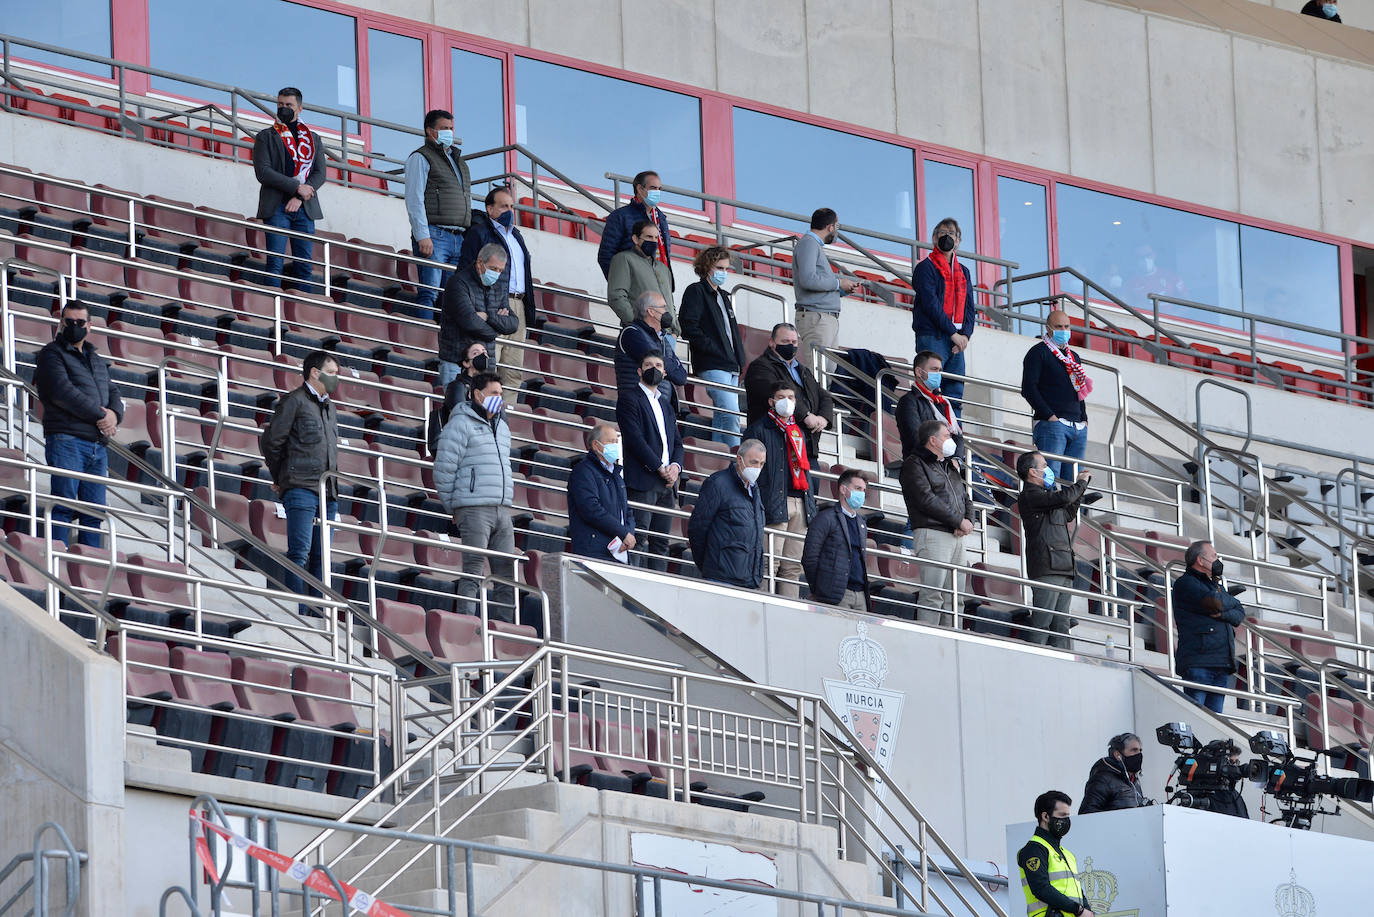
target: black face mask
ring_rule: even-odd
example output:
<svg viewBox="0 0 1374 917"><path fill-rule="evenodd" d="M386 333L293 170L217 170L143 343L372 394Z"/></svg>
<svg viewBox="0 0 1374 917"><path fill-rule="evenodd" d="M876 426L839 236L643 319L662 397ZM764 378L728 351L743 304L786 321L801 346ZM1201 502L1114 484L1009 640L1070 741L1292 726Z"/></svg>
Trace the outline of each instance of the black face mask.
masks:
<svg viewBox="0 0 1374 917"><path fill-rule="evenodd" d="M87 335L89 329L84 325L76 325L65 321L60 333L63 340L72 345L79 345Z"/></svg>
<svg viewBox="0 0 1374 917"><path fill-rule="evenodd" d="M790 361L795 358L797 350L797 344L784 344L775 346L775 350L779 357L785 361Z"/></svg>
<svg viewBox="0 0 1374 917"><path fill-rule="evenodd" d="M1047 831L1055 838L1062 838L1069 833L1071 826L1071 817L1051 817L1048 821Z"/></svg>
<svg viewBox="0 0 1374 917"><path fill-rule="evenodd" d="M1143 752L1138 752L1134 754L1123 756L1122 762L1128 774L1135 774L1139 773L1143 765Z"/></svg>
<svg viewBox="0 0 1374 917"><path fill-rule="evenodd" d="M277 116L278 120L287 125L293 123L296 119L296 113L292 107L279 105L277 109Z"/></svg>
<svg viewBox="0 0 1374 917"><path fill-rule="evenodd" d="M946 235L942 235L937 241L937 247L941 252L948 253L954 250L955 246L955 242L952 236Z"/></svg>
<svg viewBox="0 0 1374 917"><path fill-rule="evenodd" d="M470 363L474 374L484 372L487 370L489 363L489 356L485 353L481 353L471 358Z"/></svg>
<svg viewBox="0 0 1374 917"><path fill-rule="evenodd" d="M664 372L656 367L650 367L641 372L641 379L644 385L652 388L657 386L664 379Z"/></svg>
<svg viewBox="0 0 1374 917"><path fill-rule="evenodd" d="M655 240L647 240L640 243L639 248L646 256L652 258L656 255L658 248L658 242Z"/></svg>
<svg viewBox="0 0 1374 917"><path fill-rule="evenodd" d="M1214 579L1219 579L1223 575L1224 565L1221 559L1217 559L1212 563L1211 570L1211 574Z"/></svg>

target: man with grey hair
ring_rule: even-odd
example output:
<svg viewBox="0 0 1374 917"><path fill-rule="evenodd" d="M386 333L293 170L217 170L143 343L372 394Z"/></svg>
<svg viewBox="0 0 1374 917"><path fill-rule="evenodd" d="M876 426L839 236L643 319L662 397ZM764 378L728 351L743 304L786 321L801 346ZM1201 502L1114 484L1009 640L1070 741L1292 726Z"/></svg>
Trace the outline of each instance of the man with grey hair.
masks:
<svg viewBox="0 0 1374 917"><path fill-rule="evenodd" d="M628 563L628 554L635 546L635 514L628 502L626 489L620 470L620 433L614 424L600 420L586 434L588 451L572 469L567 489L570 527L571 553L604 560L608 558Z"/></svg>
<svg viewBox="0 0 1374 917"><path fill-rule="evenodd" d="M688 523L688 537L694 562L704 579L749 589L759 589L764 577L765 515L762 497L757 482L768 455L764 444L756 439L746 439L739 445L732 465L713 474L703 484Z"/></svg>
<svg viewBox="0 0 1374 917"><path fill-rule="evenodd" d="M500 243L489 243L480 249L477 259L469 269L456 271L445 286L439 328L440 385L447 386L458 374L462 357L461 348L465 341L482 341L490 351L499 336L514 333L518 328L518 318L510 306L503 274L507 261L506 249ZM513 400L513 395L507 394L507 404Z"/></svg>
<svg viewBox="0 0 1374 917"><path fill-rule="evenodd" d="M664 377L659 384L660 389L672 405L675 414L677 406L676 387L687 382L687 371L675 352L675 341L664 329L663 323L669 307L660 293L649 291L641 294L633 301L634 321L621 330L617 343L615 366L618 395L634 391L639 383L639 367L644 357L651 354L661 357L664 364Z"/></svg>

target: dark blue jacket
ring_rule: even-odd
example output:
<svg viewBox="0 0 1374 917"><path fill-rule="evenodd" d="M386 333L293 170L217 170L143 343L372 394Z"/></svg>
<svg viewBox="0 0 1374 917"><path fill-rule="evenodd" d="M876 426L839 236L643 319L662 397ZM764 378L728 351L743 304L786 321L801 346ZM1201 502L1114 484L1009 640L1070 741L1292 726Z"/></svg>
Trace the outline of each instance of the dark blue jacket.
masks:
<svg viewBox="0 0 1374 917"><path fill-rule="evenodd" d="M507 249L508 255L507 263L497 284L509 288L509 275L511 264L509 249L503 236L497 232L485 211L475 211L472 216L472 221L464 236L457 267L458 272L470 267L477 261L480 250L486 245L492 243L500 244ZM533 326L535 318L534 291L531 259L528 248L519 229L516 225L512 234L522 251L524 259L524 310L527 327Z"/></svg>
<svg viewBox="0 0 1374 917"><path fill-rule="evenodd" d="M1218 583L1190 568L1175 581L1172 592L1173 611L1178 634L1176 660L1179 671L1196 666L1235 672L1235 627L1244 622L1245 612L1240 602Z"/></svg>
<svg viewBox="0 0 1374 917"><path fill-rule="evenodd" d="M638 390L639 380L638 370L640 363L647 354L655 354L663 357L665 377L659 388L676 402L675 386L686 385L688 374L665 335L655 331L641 319L621 329L617 342L615 361L615 371L618 394Z"/></svg>
<svg viewBox="0 0 1374 917"><path fill-rule="evenodd" d="M598 251L598 262L604 276L609 276L610 264L614 255L631 247L633 238L632 229L637 222L651 219L643 203L633 200L607 215ZM659 243L666 257L671 256L670 231L666 217L660 208L655 208L654 218L657 223L661 236Z"/></svg>
<svg viewBox="0 0 1374 917"><path fill-rule="evenodd" d="M1023 360L1023 370L1021 390L1023 396L1033 409L1035 421L1047 420L1051 416L1071 421L1085 421L1087 417L1085 403L1080 399L1067 369L1046 343L1042 340L1028 350Z"/></svg>
<svg viewBox="0 0 1374 917"><path fill-rule="evenodd" d="M756 439L763 443L766 450L766 460L756 483L764 505L766 524L777 525L785 523L788 517L787 498L793 496L803 497L806 519L808 523L816 513L816 482L814 476L808 474L809 490L802 492L794 492L791 487L791 478L786 450L786 443L782 431L772 419L771 414L767 414L749 426L742 433L743 440Z"/></svg>
<svg viewBox="0 0 1374 917"><path fill-rule="evenodd" d="M570 524L571 553L601 559L609 558L608 543L615 538L624 538L633 533L635 526L635 516L627 501L626 487L618 470L609 472L598 456L589 451L572 469L568 485L568 501Z"/></svg>
<svg viewBox="0 0 1374 917"><path fill-rule="evenodd" d="M758 486L754 486L752 496L732 463L730 467L714 473L703 484L688 523L688 537L694 561L703 578L750 589L758 588L764 577L764 510Z"/></svg>
<svg viewBox="0 0 1374 917"><path fill-rule="evenodd" d="M820 511L808 526L802 560L802 564L812 599L829 604L837 604L842 598L849 585L853 549L847 519L837 502ZM860 535L860 551L866 550L867 523L860 515L857 519ZM863 576L864 594L868 593L868 577L865 565Z"/></svg>
<svg viewBox="0 0 1374 917"><path fill-rule="evenodd" d="M912 328L917 335L930 334L948 338L957 333L969 336L973 334L976 315L973 299L973 282L968 268L960 262L958 266L965 276L967 293L962 326L956 328L950 317L945 314L943 305L945 290L944 277L929 257L918 263L913 273L912 283L915 295Z"/></svg>
<svg viewBox="0 0 1374 917"><path fill-rule="evenodd" d="M664 483L658 472L661 462L663 444L653 412L643 391L637 385L634 390L621 394L617 402L616 417L621 433L625 486L630 490L647 491L660 489ZM669 464L683 465L684 449L681 434L667 398L661 401L664 413L665 431L668 437Z"/></svg>
<svg viewBox="0 0 1374 917"><path fill-rule="evenodd" d="M55 339L44 346L37 357L35 382L44 411L43 428L45 436L68 434L90 442L104 441L96 425L108 407L122 421L124 406L117 387L110 378L108 364L89 342L83 343L80 355L64 341Z"/></svg>

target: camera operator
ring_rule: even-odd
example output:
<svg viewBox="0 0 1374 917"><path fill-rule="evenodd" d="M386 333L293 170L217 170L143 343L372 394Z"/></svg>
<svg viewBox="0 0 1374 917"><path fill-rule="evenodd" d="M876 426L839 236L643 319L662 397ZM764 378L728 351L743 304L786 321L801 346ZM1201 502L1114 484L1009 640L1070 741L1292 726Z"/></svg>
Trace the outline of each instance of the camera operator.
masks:
<svg viewBox="0 0 1374 917"><path fill-rule="evenodd" d="M1245 819L1249 819L1248 807L1242 797L1241 788L1242 777L1233 777L1229 789L1214 790L1211 796L1210 811L1221 814L1234 816ZM1242 750L1232 743L1229 748L1228 760L1232 766L1239 766Z"/></svg>
<svg viewBox="0 0 1374 917"><path fill-rule="evenodd" d="M1070 829L1071 798L1061 791L1050 790L1037 797L1034 807L1038 825L1033 835L1018 853L1017 860L1027 907L1027 917L1062 917L1066 915L1094 917L1077 877L1079 873L1074 855L1060 845Z"/></svg>
<svg viewBox="0 0 1374 917"><path fill-rule="evenodd" d="M1245 619L1245 611L1240 602L1221 585L1223 564L1211 542L1197 541L1187 548L1184 559L1187 569L1173 584L1172 601L1177 633L1176 662L1179 676L1189 682L1218 687L1228 687L1235 670L1235 628ZM1225 695L1200 688L1188 687L1183 690L1186 696L1217 714L1222 714Z"/></svg>
<svg viewBox="0 0 1374 917"><path fill-rule="evenodd" d="M1093 764L1084 791L1079 810L1080 815L1146 806L1153 802L1145 797L1139 783L1139 775L1143 765L1142 743L1138 736L1128 732L1113 737L1109 740L1108 753Z"/></svg>

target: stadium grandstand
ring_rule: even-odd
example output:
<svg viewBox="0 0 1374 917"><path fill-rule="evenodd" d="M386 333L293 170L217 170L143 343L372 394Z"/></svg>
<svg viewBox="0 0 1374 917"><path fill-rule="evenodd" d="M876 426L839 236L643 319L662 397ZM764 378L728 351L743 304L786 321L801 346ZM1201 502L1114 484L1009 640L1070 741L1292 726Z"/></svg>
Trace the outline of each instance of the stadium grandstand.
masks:
<svg viewBox="0 0 1374 917"><path fill-rule="evenodd" d="M1374 370L1368 287L1374 272L1374 3L1346 0L1336 18L1292 0L762 0L756 3L426 3L317 0L0 0L0 913L127 915L873 914L1004 915L1039 912L1016 853L1034 829L1033 800L1053 787L1080 801L1090 770L1143 736L1138 808L1076 817L1068 871L1092 914L1302 914L1367 907L1374 893L1370 755L1374 737ZM508 189L528 275L519 332L485 342L504 394L490 427L508 429L511 549L466 543L435 461L450 435L439 328L458 279L483 275L415 235L415 212L470 214L499 240L493 201ZM764 571L756 589L721 582L719 548L701 551L722 474L755 493L729 433L768 416L771 397L747 372L793 326L806 333L788 384L814 378L834 412L792 442L785 467L811 474L805 498L844 525L862 471L849 606L822 603L800 563L807 525L770 524L742 562ZM941 357L956 447L954 499L968 508L951 556L932 557L906 468L924 456L898 400L939 387L917 359L926 274L963 264L973 331ZM681 462L662 452L668 502L628 501L641 526L597 557L574 553L578 463L600 461L591 441L622 418L626 377L682 439ZM1067 512L1068 572L1049 583L1036 571L1042 530L1021 517L1026 461L1054 416L1027 402L1023 359L1044 341L1084 400L1083 450L1045 459L1092 474L1090 501ZM299 565L269 431L324 350L338 387L309 388L338 418L337 456L310 491L320 563ZM124 402L115 427L98 420L106 465L57 464L51 391L39 353L70 336L74 308ZM657 186L632 235L663 231L641 270L662 273L685 384L639 382L622 336L624 293L608 257L633 245L622 208L643 200L649 169ZM259 209L263 135L289 137L283 98L311 132L319 189L280 209L321 216L267 225ZM719 318L738 322L744 361L723 379L683 324L687 291L725 260ZM1244 613L1203 624L1228 678L1202 681L1180 619L1202 541L1216 549L1215 600ZM416 190L414 161L445 162L457 155L458 197ZM805 248L840 302L833 338L814 336L821 319ZM276 240L303 271L290 282Z"/></svg>

